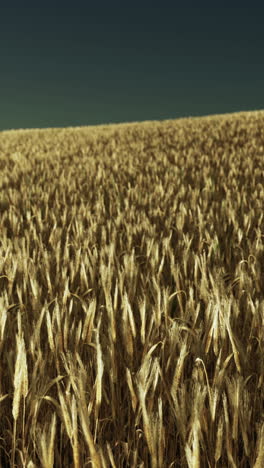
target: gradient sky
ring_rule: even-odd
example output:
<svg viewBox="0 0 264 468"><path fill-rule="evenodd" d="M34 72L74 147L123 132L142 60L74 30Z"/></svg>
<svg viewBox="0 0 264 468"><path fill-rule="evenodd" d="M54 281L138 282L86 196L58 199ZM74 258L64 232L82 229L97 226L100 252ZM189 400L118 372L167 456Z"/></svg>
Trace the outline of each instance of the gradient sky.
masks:
<svg viewBox="0 0 264 468"><path fill-rule="evenodd" d="M238 2L233 7L231 2L215 2L191 0L184 7L180 1L120 1L102 0L95 5L91 0L82 1L15 1L1 5L0 18L0 130L27 128L39 128L93 125L150 120L157 120L264 109L264 5Z"/></svg>

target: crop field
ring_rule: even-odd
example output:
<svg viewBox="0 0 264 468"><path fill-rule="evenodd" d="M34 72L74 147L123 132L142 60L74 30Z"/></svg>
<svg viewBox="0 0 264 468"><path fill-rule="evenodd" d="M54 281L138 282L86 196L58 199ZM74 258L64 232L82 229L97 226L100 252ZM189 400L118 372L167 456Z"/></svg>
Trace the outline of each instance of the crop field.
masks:
<svg viewBox="0 0 264 468"><path fill-rule="evenodd" d="M264 110L202 117L84 127L0 131L0 467L35 468L186 468L264 468Z"/></svg>

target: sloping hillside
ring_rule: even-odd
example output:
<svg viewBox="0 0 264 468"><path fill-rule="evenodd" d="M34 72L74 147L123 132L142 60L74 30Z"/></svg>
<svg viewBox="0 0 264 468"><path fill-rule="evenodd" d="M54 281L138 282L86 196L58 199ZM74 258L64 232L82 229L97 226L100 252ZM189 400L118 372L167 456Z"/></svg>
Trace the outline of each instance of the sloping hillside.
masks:
<svg viewBox="0 0 264 468"><path fill-rule="evenodd" d="M84 467L92 461L93 467L207 467L238 466L242 468L263 466L264 425L263 421L264 269L264 110L195 118L89 127L11 130L0 133L0 466L26 466L30 468L44 466Z"/></svg>

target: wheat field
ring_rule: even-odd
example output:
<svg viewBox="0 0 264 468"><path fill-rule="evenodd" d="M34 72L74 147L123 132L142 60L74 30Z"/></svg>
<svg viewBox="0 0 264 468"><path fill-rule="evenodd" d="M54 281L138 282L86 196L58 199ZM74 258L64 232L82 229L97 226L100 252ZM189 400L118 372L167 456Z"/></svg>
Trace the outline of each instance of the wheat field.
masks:
<svg viewBox="0 0 264 468"><path fill-rule="evenodd" d="M0 131L0 467L53 468L87 467L100 468L245 467L263 468L264 462L264 110L202 117L84 127Z"/></svg>

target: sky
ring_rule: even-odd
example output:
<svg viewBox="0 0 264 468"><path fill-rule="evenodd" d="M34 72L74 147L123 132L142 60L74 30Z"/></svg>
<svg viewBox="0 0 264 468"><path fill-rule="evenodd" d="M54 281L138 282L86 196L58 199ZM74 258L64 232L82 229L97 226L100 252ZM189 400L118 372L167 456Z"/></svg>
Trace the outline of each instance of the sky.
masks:
<svg viewBox="0 0 264 468"><path fill-rule="evenodd" d="M27 128L69 127L153 120L160 120L258 110L264 110L264 4L251 2L230 2L188 1L110 1L40 1L14 0L1 4L0 27L0 130Z"/></svg>

